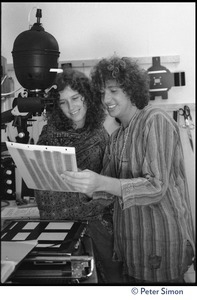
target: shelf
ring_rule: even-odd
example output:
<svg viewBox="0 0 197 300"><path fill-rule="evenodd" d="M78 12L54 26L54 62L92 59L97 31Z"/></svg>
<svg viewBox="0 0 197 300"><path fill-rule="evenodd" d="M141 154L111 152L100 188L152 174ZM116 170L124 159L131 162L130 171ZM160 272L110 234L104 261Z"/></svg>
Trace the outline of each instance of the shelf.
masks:
<svg viewBox="0 0 197 300"><path fill-rule="evenodd" d="M169 112L179 110L179 109L184 107L184 105L190 106L189 107L191 111L195 110L195 103L183 102L185 103L165 103L157 102L157 100L153 100L155 101L150 101L151 104L155 106L159 107Z"/></svg>

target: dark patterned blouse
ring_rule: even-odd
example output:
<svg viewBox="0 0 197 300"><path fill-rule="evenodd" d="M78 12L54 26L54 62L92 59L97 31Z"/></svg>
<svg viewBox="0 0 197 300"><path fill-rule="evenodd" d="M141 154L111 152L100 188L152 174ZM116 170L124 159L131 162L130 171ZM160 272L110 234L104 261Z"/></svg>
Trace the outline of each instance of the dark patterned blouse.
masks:
<svg viewBox="0 0 197 300"><path fill-rule="evenodd" d="M46 124L43 128L37 144L42 145L75 147L76 151L77 163L78 168L82 170L87 169L100 173L102 166L102 162L105 149L109 136L103 125L98 129L91 131L83 128L76 131L74 129L67 131L58 131L53 124ZM41 219L55 219L90 220L97 219L102 215L104 208L103 206L95 202L90 201L86 195L73 192L67 192L47 191L35 190L35 196L40 214Z"/></svg>

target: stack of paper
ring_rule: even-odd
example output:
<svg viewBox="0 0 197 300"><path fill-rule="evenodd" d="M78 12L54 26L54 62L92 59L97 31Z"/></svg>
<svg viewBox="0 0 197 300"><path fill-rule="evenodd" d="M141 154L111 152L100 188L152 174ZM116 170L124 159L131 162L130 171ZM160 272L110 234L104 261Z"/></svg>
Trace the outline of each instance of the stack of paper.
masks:
<svg viewBox="0 0 197 300"><path fill-rule="evenodd" d="M1 216L2 220L5 219L15 219L19 218L24 219L28 218L32 219L39 218L39 211L37 207L36 206L34 207L23 208L13 207L8 207L10 206L6 207L1 211Z"/></svg>
<svg viewBox="0 0 197 300"><path fill-rule="evenodd" d="M19 242L10 241L12 242L2 241L1 244L1 283L5 283L5 282L13 272L18 264L22 261L25 257L37 244L37 240L33 240L29 241L25 241Z"/></svg>

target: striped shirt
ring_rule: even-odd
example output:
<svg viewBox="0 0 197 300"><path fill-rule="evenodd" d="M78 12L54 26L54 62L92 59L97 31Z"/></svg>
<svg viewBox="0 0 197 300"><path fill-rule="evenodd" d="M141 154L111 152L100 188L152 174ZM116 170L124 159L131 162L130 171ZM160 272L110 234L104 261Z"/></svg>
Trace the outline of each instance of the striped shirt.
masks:
<svg viewBox="0 0 197 300"><path fill-rule="evenodd" d="M194 233L188 188L185 170L183 153L178 125L163 109L152 107L150 104L143 109L138 111L136 115L131 119L129 126L125 129L121 126L111 135L111 139L105 153L102 174L111 177L119 178L121 183L122 197L118 197L102 192L95 192L92 199L104 202L105 199L109 201L115 199L114 204L113 227L114 225L114 252L117 259L124 262L125 266L125 272L129 275L137 279L158 282L163 282L175 279L181 276L186 270L183 263L186 253L186 245L188 240L194 248Z"/></svg>

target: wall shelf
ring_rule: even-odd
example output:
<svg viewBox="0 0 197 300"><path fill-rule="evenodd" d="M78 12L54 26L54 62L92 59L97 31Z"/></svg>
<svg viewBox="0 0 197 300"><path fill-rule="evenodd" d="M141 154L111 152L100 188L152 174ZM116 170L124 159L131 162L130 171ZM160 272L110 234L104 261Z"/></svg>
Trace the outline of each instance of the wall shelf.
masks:
<svg viewBox="0 0 197 300"><path fill-rule="evenodd" d="M101 58L100 59L96 59L74 60L70 60L60 61L59 64L60 68L63 64L71 63L73 68L77 68L92 67L97 63L98 63ZM172 63L179 63L180 61L180 55L168 55L166 56L160 56L159 55L161 64ZM134 60L135 60L140 64L152 64L152 56L148 57L129 57L131 58Z"/></svg>
<svg viewBox="0 0 197 300"><path fill-rule="evenodd" d="M184 105L187 105L190 109L191 111L195 110L195 103L186 102L182 103L165 103L157 102L157 100L153 100L155 101L151 101L151 104L157 107L159 107L169 112L175 111L179 110L179 109L184 107ZM164 99L163 101L165 101Z"/></svg>

